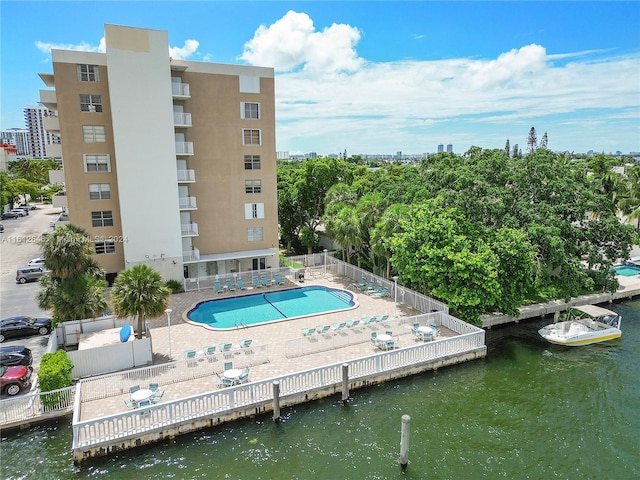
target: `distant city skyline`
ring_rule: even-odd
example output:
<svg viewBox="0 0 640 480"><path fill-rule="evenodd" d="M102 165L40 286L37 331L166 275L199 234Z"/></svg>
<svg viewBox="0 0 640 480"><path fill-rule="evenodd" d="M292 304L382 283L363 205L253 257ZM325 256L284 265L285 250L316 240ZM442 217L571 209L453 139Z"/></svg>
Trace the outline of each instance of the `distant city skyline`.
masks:
<svg viewBox="0 0 640 480"><path fill-rule="evenodd" d="M47 89L37 73L51 73L51 48L102 51L104 23L169 30L169 54L174 58L276 68L276 150L299 154L315 152L323 156L342 152L393 155L399 151L415 154L437 152L438 144L452 144L454 153L463 153L473 146L503 148L507 140L524 148L530 127L535 127L540 138L546 131L551 151L627 153L640 151L640 10L637 2L368 2L364 9L361 2L179 2L175 1L103 2L22 2L9 0L1 3L2 76L0 129L25 128L24 108L37 102L40 90ZM40 28L36 25L64 25L68 28ZM190 21L176 21L177 15Z"/></svg>

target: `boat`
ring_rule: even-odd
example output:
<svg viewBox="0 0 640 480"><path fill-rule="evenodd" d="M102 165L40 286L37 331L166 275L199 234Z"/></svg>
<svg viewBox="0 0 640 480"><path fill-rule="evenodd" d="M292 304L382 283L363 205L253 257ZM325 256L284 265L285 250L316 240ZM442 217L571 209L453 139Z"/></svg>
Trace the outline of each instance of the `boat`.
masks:
<svg viewBox="0 0 640 480"><path fill-rule="evenodd" d="M594 305L586 305L578 307L573 307L567 313L562 315L558 312L554 318L555 322L540 329L538 333L550 343L568 346L582 346L612 340L621 337L622 333L620 328L622 319L620 315L610 310Z"/></svg>

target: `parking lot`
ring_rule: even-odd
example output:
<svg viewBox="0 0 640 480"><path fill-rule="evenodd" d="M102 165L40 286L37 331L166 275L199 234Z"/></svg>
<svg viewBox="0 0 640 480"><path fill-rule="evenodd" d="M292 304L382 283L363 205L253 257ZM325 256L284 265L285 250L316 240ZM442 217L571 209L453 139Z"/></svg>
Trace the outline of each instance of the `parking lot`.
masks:
<svg viewBox="0 0 640 480"><path fill-rule="evenodd" d="M60 209L47 205L38 204L36 210L31 210L28 216L15 219L1 220L5 230L0 235L0 319L18 315L25 315L37 317L50 317L50 313L39 308L35 297L40 288L39 283L35 282L16 284L16 272L18 268L26 266L29 260L41 256L40 241L44 232L51 232L50 221L55 219L60 213ZM36 374L49 337L36 336L8 339L0 345L23 345L32 350L34 371Z"/></svg>

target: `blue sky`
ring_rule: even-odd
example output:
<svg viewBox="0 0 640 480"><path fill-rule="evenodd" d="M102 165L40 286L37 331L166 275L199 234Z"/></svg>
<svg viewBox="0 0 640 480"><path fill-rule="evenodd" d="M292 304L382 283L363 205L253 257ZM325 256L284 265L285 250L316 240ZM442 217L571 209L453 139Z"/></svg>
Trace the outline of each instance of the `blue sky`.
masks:
<svg viewBox="0 0 640 480"><path fill-rule="evenodd" d="M565 2L305 1L301 2L249 1L94 1L1 1L0 6L1 47L0 128L24 127L23 107L38 103L40 89L47 89L36 74L52 71L50 48L66 48L99 51L105 23L167 30L172 56L190 60L268 66L276 69L277 150L295 153L379 153L383 154L435 152L438 144L453 144L454 151L461 154L473 145L489 148L503 148L507 139L524 149L530 127L535 126L539 139L546 131L551 150L614 152L640 151L640 2Z"/></svg>

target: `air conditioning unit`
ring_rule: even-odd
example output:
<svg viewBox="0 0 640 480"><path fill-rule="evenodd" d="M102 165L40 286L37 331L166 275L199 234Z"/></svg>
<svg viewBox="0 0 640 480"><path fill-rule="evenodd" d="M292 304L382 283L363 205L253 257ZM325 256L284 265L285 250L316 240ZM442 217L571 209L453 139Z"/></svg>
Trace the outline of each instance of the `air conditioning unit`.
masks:
<svg viewBox="0 0 640 480"><path fill-rule="evenodd" d="M89 105L88 107L88 111L90 112L94 112L95 114L96 110L96 107L93 105Z"/></svg>

